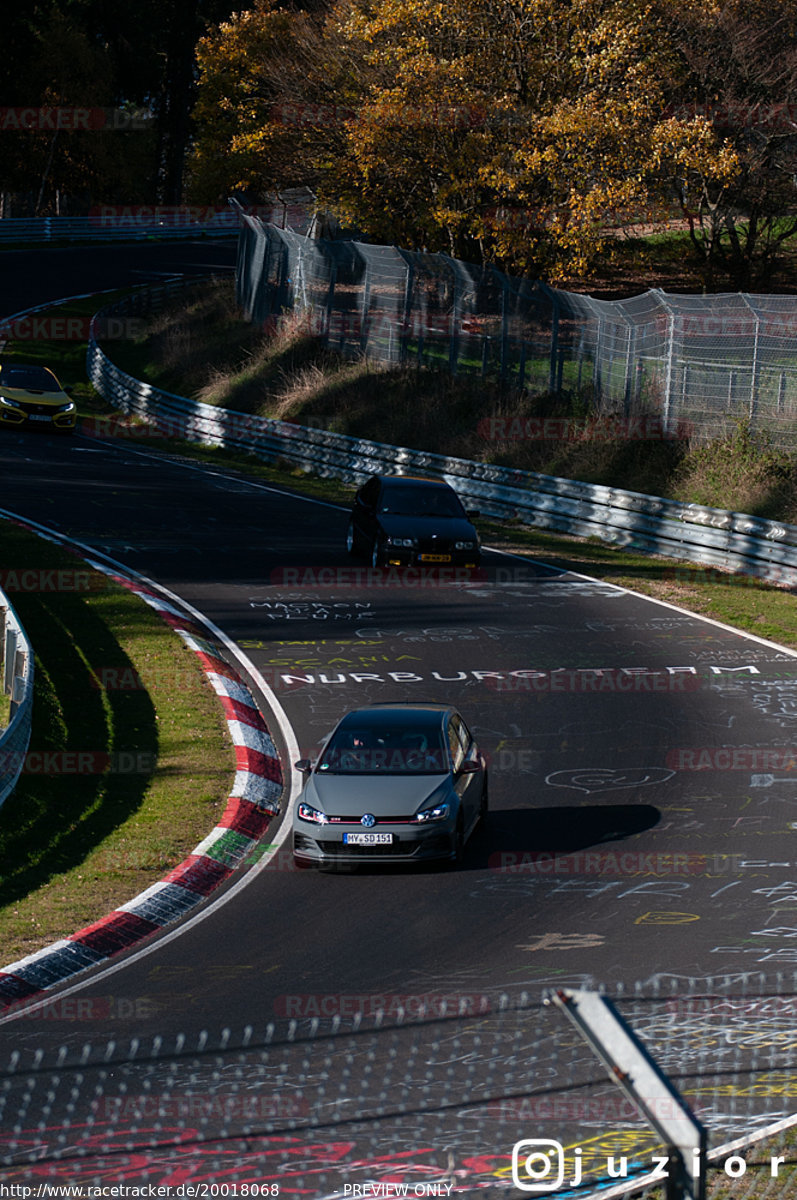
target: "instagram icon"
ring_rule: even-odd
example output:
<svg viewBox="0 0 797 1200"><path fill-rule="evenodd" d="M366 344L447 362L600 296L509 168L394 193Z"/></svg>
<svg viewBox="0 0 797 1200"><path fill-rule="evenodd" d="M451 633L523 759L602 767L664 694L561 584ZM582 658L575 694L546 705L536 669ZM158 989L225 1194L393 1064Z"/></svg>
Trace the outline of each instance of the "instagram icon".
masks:
<svg viewBox="0 0 797 1200"><path fill-rule="evenodd" d="M515 1187L523 1191L536 1193L553 1192L563 1185L565 1161L564 1149L561 1143L553 1139L524 1139L514 1145L512 1153L512 1180Z"/></svg>

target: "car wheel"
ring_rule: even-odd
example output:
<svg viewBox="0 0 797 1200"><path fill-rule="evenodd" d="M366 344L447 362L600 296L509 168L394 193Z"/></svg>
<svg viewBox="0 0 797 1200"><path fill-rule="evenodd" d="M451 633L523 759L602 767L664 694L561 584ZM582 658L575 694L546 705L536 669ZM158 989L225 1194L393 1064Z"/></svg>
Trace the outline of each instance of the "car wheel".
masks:
<svg viewBox="0 0 797 1200"><path fill-rule="evenodd" d="M350 521L349 524L346 537L346 548L349 555L355 555L357 551L356 539L356 535L353 522Z"/></svg>
<svg viewBox="0 0 797 1200"><path fill-rule="evenodd" d="M384 555L384 551L382 546L378 539L375 539L373 545L371 555L371 566L374 568L379 568L382 564Z"/></svg>

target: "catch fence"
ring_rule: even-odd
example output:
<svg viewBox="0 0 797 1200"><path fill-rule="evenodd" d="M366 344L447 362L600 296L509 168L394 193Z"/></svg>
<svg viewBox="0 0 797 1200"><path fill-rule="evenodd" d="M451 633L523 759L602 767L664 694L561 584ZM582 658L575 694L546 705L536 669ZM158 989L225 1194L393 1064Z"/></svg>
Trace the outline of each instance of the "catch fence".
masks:
<svg viewBox="0 0 797 1200"><path fill-rule="evenodd" d="M240 211L237 283L239 302L251 320L264 324L289 311L301 314L308 328L345 355L361 354L396 365L436 366L456 373L496 377L536 393L587 397L598 412L629 416L657 414L671 433L687 428L691 435L709 439L727 434L741 421L783 448L793 448L797 413L797 296L675 295L655 289L630 299L607 301L552 288L540 281L508 276L489 264L474 265L442 255L355 242L307 238L290 229L278 229Z"/></svg>
<svg viewBox="0 0 797 1200"><path fill-rule="evenodd" d="M369 1195L504 1197L535 1191L562 1198L641 1195L663 1200L664 1185L648 1179L665 1148L556 1006L526 995L447 987L416 995L285 995L271 1003L272 1022L237 1030L188 1028L182 1033L157 1034L160 1011L168 1029L172 1005L164 994L133 998L82 993L53 998L38 1015L22 1006L0 1053L0 1181L35 1190L47 1181L68 1181L77 1197L87 1185L184 1186L168 1195L296 1195L320 1200ZM795 978L740 974L697 979L663 977L612 998L615 1006L708 1131L707 1193L710 1200L752 1200L797 1197L794 1100L797 1047ZM524 1167L531 1150L551 1152L551 1174L535 1189ZM119 1036L118 1021L125 1003L137 1017L132 1041Z"/></svg>

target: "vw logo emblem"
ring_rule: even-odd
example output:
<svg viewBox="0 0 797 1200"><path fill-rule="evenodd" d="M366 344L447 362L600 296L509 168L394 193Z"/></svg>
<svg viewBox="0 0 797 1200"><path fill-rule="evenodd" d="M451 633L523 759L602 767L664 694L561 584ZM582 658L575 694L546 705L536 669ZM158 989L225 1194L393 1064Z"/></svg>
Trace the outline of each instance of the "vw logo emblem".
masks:
<svg viewBox="0 0 797 1200"><path fill-rule="evenodd" d="M361 819L361 823L364 827L369 828L373 827L376 823L376 819L374 815L369 813L365 813Z"/></svg>

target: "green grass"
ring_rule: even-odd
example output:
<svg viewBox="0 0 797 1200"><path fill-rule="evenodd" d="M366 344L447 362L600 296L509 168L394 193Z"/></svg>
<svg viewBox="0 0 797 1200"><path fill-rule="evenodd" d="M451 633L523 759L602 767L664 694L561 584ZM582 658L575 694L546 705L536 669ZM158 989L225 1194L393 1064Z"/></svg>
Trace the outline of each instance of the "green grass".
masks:
<svg viewBox="0 0 797 1200"><path fill-rule="evenodd" d="M77 591L22 591L9 596L35 648L35 680L32 736L25 773L0 811L0 917L3 927L3 962L12 961L89 923L137 894L184 858L215 824L224 807L236 764L219 703L191 651L144 602L58 547L10 523L0 521L0 560L11 570L67 571Z"/></svg>
<svg viewBox="0 0 797 1200"><path fill-rule="evenodd" d="M526 389L473 375L452 377L449 372L411 365L391 368L361 359L350 360L319 344L296 318L286 318L270 337L255 329L236 312L231 281L225 280L164 309L132 343L107 343L109 358L130 373L173 392L238 411L324 428L341 434L691 502L797 523L797 456L774 450L763 435L752 439L742 425L708 447L689 440L686 429L673 438L595 437L583 432L595 412L591 367L579 382L577 364L566 364L563 396L548 395L549 362L527 362ZM527 419L553 418L566 423L566 436L530 437L523 433ZM645 401L650 415L656 415L655 396ZM529 388L533 379L540 387L536 394Z"/></svg>

